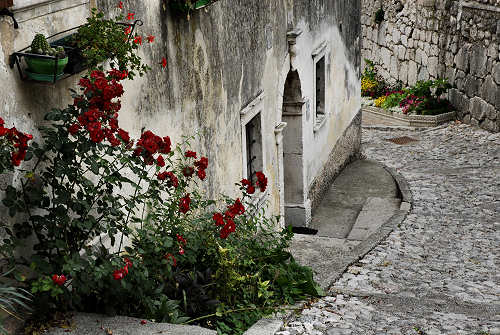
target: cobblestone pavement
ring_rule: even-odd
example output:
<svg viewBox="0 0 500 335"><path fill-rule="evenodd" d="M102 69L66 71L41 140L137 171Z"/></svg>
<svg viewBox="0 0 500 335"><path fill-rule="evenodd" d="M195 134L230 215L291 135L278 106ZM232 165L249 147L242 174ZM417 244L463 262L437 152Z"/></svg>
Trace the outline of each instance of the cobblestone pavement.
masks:
<svg viewBox="0 0 500 335"><path fill-rule="evenodd" d="M414 200L413 207L406 219L391 233L387 239L354 265L335 283L328 296L320 299L287 321L277 335L314 334L500 334L500 134L493 134L461 124L451 124L424 131L369 129L363 129L363 152L367 158L376 160L396 169L409 183ZM419 140L405 145L397 145L385 139L406 136Z"/></svg>

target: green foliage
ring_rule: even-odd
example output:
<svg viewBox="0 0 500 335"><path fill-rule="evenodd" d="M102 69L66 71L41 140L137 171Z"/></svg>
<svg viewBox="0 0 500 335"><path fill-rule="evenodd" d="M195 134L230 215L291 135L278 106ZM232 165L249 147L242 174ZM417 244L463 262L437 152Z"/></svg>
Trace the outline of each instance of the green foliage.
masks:
<svg viewBox="0 0 500 335"><path fill-rule="evenodd" d="M418 81L414 86L408 89L409 94L424 98L436 98L440 97L448 91L452 87L449 83L447 79L438 79L436 80Z"/></svg>
<svg viewBox="0 0 500 335"><path fill-rule="evenodd" d="M197 9L203 6L208 5L214 2L219 1L217 0L163 0L165 1L163 2L168 4L172 10L184 13L188 13Z"/></svg>
<svg viewBox="0 0 500 335"><path fill-rule="evenodd" d="M143 64L141 58L136 54L139 46L126 32L128 26L118 23L124 20L123 16L119 16L113 19L106 19L102 13L93 8L90 16L87 20L87 24L79 28L77 34L73 36L73 43L81 50L83 55L90 70L98 69L103 70L101 63L111 58L111 67L129 71L129 78L133 79L136 73L141 76L149 70L149 66Z"/></svg>
<svg viewBox="0 0 500 335"><path fill-rule="evenodd" d="M374 19L375 23L379 24L382 23L385 17L385 12L382 7L376 11L374 15Z"/></svg>
<svg viewBox="0 0 500 335"><path fill-rule="evenodd" d="M24 289L10 286L2 282L0 285L0 310L8 314L17 318L21 318L18 315L18 311L21 309L25 311L30 311L31 307L28 305L32 299L32 295ZM1 275L2 280L6 278L15 269L13 269ZM0 333L6 332L2 325L1 320L0 321Z"/></svg>
<svg viewBox="0 0 500 335"><path fill-rule="evenodd" d="M368 59L365 59L366 66L361 78L361 90L362 96L368 96L374 99L383 95L384 95L387 90L387 84L382 77L379 76L375 67L376 64L372 61Z"/></svg>
<svg viewBox="0 0 500 335"><path fill-rule="evenodd" d="M407 93L402 91L400 91L391 94L387 96L386 100L382 103L381 107L385 109L388 109L399 106L401 102L407 95Z"/></svg>

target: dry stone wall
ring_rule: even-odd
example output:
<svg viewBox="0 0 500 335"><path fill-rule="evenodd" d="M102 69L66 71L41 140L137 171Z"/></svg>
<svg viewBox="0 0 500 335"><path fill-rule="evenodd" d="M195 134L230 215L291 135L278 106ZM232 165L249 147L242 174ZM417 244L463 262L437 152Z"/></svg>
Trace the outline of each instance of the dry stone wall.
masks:
<svg viewBox="0 0 500 335"><path fill-rule="evenodd" d="M458 108L458 117L465 122L495 132L500 131L500 61L499 57L500 27L500 0L476 0L472 1L458 0L362 0L362 57L375 61L380 74L390 82L402 81L404 85L411 85L420 80L447 78L454 87L449 93L450 100ZM379 25L375 21L375 12L382 7L385 13L384 19Z"/></svg>

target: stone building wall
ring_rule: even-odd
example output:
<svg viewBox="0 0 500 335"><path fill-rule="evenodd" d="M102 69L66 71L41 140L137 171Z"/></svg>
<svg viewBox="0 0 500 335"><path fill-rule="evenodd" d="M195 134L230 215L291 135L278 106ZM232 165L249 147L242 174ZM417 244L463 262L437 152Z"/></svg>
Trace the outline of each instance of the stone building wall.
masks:
<svg viewBox="0 0 500 335"><path fill-rule="evenodd" d="M149 129L163 136L169 135L175 144L185 135L200 134L192 144L194 150L201 152L209 158L205 191L210 195L222 193L236 196L234 184L245 176L245 123L256 113L260 113L262 130L262 168L269 178L269 188L264 197L269 201L270 213L284 215L284 189L290 188L289 181L294 178L300 185L302 197L298 203L291 204L302 218L302 224L307 224L311 209L310 190L319 187L315 181L327 163L341 167L360 147L353 145L345 156L330 156L335 146L340 141L360 110L360 0L333 1L323 0L220 0L205 9L192 13L189 20L163 9L162 0L135 1L124 1L125 10L135 12L135 17L145 21L137 33L156 36L154 44L143 43L140 52L144 61L154 69L146 75L124 83L125 93L119 118L120 126L137 138L142 129ZM53 107L62 107L70 101L68 89L76 86L78 76L70 77L51 86L42 86L20 81L17 71L8 67L8 58L11 53L28 45L37 31L49 35L84 23L91 7L96 6L107 15L118 14L116 0L17 0L32 4L23 9L14 9L19 20L19 29L15 31L9 18L0 18L0 104L3 108L1 115L9 124L40 137L36 129L43 121L43 115ZM314 63L317 53L325 57L325 99L324 118L315 117ZM284 101L286 81L293 72L299 82L295 101ZM297 106L298 123L293 127L284 125L285 104ZM283 164L284 151L302 156L295 166ZM0 189L15 181L18 175L0 179ZM168 64L166 70L160 67L161 58L166 56ZM359 132L353 132L358 138L349 138L354 143L359 143ZM287 143L287 138L296 139L296 143Z"/></svg>
<svg viewBox="0 0 500 335"><path fill-rule="evenodd" d="M449 98L459 112L457 117L466 122L497 133L500 129L500 61L499 56L500 34L500 0L476 0L470 1L454 0L384 0L376 1L362 0L362 57L377 62L380 75L393 82L399 80L408 86L418 81L446 77L455 88L450 90ZM384 21L379 24L375 23L374 14L382 6L385 12Z"/></svg>

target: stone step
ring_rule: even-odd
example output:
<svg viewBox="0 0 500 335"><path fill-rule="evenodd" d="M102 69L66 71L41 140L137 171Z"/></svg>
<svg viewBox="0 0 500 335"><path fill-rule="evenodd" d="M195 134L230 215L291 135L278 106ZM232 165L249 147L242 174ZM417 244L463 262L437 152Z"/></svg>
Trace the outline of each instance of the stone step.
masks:
<svg viewBox="0 0 500 335"><path fill-rule="evenodd" d="M399 210L401 205L401 200L398 198L372 197L368 197L359 214L350 232L347 237L348 240L359 241L364 240L381 226Z"/></svg>

